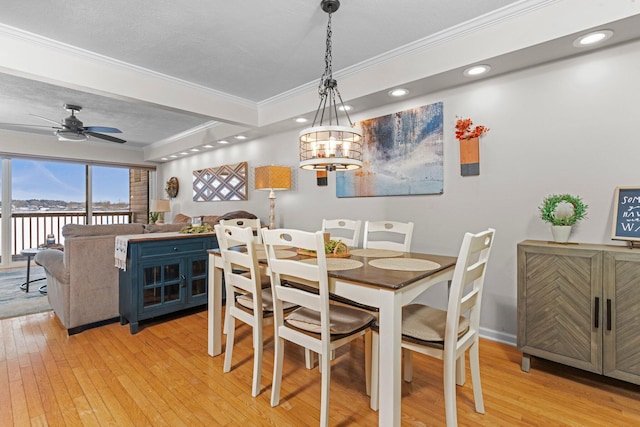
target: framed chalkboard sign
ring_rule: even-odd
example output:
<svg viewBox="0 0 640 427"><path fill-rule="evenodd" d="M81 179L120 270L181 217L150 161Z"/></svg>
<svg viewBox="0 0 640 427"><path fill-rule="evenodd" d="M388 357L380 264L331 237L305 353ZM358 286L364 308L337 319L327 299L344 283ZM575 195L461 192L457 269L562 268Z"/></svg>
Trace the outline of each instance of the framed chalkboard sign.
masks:
<svg viewBox="0 0 640 427"><path fill-rule="evenodd" d="M640 187L616 187L615 192L614 211L612 229L612 239L617 240L636 241L640 241Z"/></svg>

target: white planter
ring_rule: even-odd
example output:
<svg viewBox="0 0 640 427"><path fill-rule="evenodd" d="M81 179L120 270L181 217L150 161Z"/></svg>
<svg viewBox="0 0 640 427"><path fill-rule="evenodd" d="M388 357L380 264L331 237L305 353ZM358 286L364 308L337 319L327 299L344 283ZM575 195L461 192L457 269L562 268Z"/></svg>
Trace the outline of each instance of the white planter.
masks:
<svg viewBox="0 0 640 427"><path fill-rule="evenodd" d="M573 226L551 226L552 235L555 242L564 243L568 242L572 227Z"/></svg>

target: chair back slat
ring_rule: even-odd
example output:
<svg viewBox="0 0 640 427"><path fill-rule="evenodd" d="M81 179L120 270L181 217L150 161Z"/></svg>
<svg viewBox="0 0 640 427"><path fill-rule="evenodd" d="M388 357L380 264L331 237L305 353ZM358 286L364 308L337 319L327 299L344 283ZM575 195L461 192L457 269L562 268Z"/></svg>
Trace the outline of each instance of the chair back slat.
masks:
<svg viewBox="0 0 640 427"><path fill-rule="evenodd" d="M328 282L323 233L320 231L312 233L299 230L285 229L277 229L273 230L263 229L263 240L267 253L267 257L274 295L274 300L281 300L306 307L322 313L328 313ZM286 245L294 249L303 249L309 251L316 251L317 263L313 264L289 259L277 259L276 247ZM317 294L310 290L297 288L293 289L289 286L283 286L284 278L294 283L298 281L306 285L310 285L318 290ZM276 316L276 322L280 321Z"/></svg>
<svg viewBox="0 0 640 427"><path fill-rule="evenodd" d="M363 246L366 249L381 249L394 250L404 252L410 252L413 231L414 225L412 221L406 223L394 221L366 221L364 229ZM383 239L372 240L371 238L375 232L377 236L382 235Z"/></svg>
<svg viewBox="0 0 640 427"><path fill-rule="evenodd" d="M220 251L222 257L226 291L228 295L232 296L235 292L234 288L249 292L259 299L261 298L260 293L261 285L259 267L257 257L255 252L256 248L255 238L251 228L244 228L219 224L215 228ZM249 271L250 278L241 274L245 271ZM245 250L240 250L236 247L243 245Z"/></svg>
<svg viewBox="0 0 640 427"><path fill-rule="evenodd" d="M457 336L460 316L468 313L471 331L476 334L479 329L479 317L486 267L494 238L495 230L490 228L485 231L476 234L466 233L461 246L451 284L447 314L447 323L445 339L445 345L453 349L459 344Z"/></svg>
<svg viewBox="0 0 640 427"><path fill-rule="evenodd" d="M220 220L219 224L223 226L231 226L243 228L250 228L255 232L254 239L257 244L262 244L261 223L259 218L254 219L244 218L236 218L232 219Z"/></svg>
<svg viewBox="0 0 640 427"><path fill-rule="evenodd" d="M331 239L340 240L351 248L358 247L360 238L361 220L339 219L323 219L322 226L322 232L330 232L334 230L338 230L338 235Z"/></svg>

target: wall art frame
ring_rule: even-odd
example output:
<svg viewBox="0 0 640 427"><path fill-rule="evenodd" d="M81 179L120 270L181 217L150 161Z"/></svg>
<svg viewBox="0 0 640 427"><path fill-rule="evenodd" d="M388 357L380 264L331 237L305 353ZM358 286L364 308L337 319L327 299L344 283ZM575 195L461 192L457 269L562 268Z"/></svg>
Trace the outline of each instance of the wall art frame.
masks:
<svg viewBox="0 0 640 427"><path fill-rule="evenodd" d="M247 196L248 192L247 185L248 178L247 173L247 162L241 162L241 163L225 165L193 171L193 202L214 201L238 201L247 200Z"/></svg>
<svg viewBox="0 0 640 427"><path fill-rule="evenodd" d="M363 131L363 167L355 171L337 172L336 181L336 196L341 198L346 197L367 197L409 195L443 194L443 102L435 103L363 121L355 124Z"/></svg>

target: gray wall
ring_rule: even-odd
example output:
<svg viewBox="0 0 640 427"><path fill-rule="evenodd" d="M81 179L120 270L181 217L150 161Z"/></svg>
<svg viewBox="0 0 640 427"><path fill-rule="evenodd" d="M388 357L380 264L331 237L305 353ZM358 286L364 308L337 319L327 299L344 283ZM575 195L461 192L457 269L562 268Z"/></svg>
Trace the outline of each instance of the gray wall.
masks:
<svg viewBox="0 0 640 427"><path fill-rule="evenodd" d="M381 109L353 114L352 119L360 120L440 101L444 102L445 115L444 156L444 195L338 199L335 195L335 174L330 174L329 187L316 187L314 173L297 169L298 155L296 131L214 150L204 154L167 163L158 172L158 196L163 195L163 185L170 176L178 176L181 186L180 194L173 202L173 213L215 214L238 209L253 211L268 224L268 193L253 190L253 167L269 164L293 166L294 190L277 193L276 221L281 226L311 230L319 230L322 218L342 217L366 220L390 219L415 222L412 250L456 255L465 231L477 231L490 227L497 228L496 241L488 271L482 317L483 335L515 344L516 324L516 244L525 239L551 240L550 228L539 219L537 207L547 194L565 192L581 196L589 206L588 218L574 227L570 242L623 244L610 239L614 187L640 185L640 172L637 166L640 153L640 138L637 134L638 100L640 85L636 70L640 69L640 43L632 43L503 76L496 77L423 97L388 105ZM250 171L249 200L244 202L192 202L191 170L247 160ZM480 141L480 176L460 177L458 141L454 137L455 116L471 117L475 122L492 128ZM441 289L420 297L441 306L446 298Z"/></svg>

